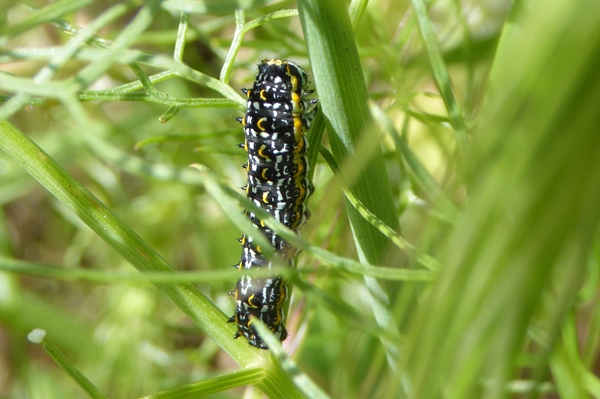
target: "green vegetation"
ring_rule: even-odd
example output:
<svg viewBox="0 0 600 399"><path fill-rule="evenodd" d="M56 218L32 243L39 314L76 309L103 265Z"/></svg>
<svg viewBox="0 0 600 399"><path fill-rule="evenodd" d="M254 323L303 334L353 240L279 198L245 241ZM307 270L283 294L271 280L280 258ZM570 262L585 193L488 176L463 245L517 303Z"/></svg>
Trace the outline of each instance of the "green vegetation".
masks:
<svg viewBox="0 0 600 399"><path fill-rule="evenodd" d="M600 398L600 244L597 227L600 216L600 17L585 0L466 2L444 0L370 1L275 0L113 1L60 0L55 2L1 2L6 11L0 27L0 398L236 398L241 397L300 398ZM287 58L307 67L314 83L320 111L309 134L311 171L316 189L308 204L312 215L300 238L255 208L236 187L244 186L242 129L235 121L246 105L239 88L251 86L260 58ZM282 344L263 332L271 351L259 351L233 336L236 327L226 322L235 304L228 294L241 273L233 268L241 252L235 238L251 228L241 209L254 209L275 231L302 249L294 269L280 269L293 291L287 314L288 339Z"/></svg>

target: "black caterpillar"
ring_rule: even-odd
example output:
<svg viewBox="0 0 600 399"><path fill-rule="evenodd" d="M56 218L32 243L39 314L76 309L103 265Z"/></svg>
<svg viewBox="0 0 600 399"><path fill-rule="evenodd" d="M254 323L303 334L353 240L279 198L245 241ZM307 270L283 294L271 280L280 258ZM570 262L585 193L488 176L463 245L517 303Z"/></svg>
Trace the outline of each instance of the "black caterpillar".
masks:
<svg viewBox="0 0 600 399"><path fill-rule="evenodd" d="M274 59L262 61L258 66L258 74L251 90L243 89L248 98L246 114L237 120L244 126L245 142L241 145L248 153L248 161L243 167L247 170L248 180L245 190L248 198L293 231L297 231L305 222L309 214L304 201L312 194L313 187L306 177L309 167L306 152L308 145L305 135L316 112L316 100L306 100L312 91L308 90L308 77L303 69L292 61ZM236 301L236 312L228 321L237 323L238 330L233 338L244 336L252 346L262 349L268 348L254 329L250 315L259 318L282 342L287 336L287 331L283 324L284 314L282 307L287 296L287 288L283 279L277 276L261 279L245 276L239 280L233 293ZM264 234L278 254L290 264L298 251L270 229L250 211L244 212L259 232ZM235 266L240 269L259 267L271 268L271 262L262 255L260 248L254 245L251 236L244 235L240 240L243 249L240 262Z"/></svg>

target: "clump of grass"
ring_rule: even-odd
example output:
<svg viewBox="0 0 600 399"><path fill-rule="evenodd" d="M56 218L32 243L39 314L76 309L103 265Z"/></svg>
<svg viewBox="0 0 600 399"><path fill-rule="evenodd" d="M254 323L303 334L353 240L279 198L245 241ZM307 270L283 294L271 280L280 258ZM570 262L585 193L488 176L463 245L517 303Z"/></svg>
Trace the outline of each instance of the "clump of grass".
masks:
<svg viewBox="0 0 600 399"><path fill-rule="evenodd" d="M600 82L596 72L600 19L581 1L533 2L532 7L458 8L456 2L437 2L429 7L421 0L395 4L302 0L296 5L286 1L113 2L109 8L84 0L55 2L35 10L13 2L1 28L0 147L4 152L1 183L0 329L11 351L0 349L0 368L8 370L0 384L1 397L116 397L189 398L214 394L239 398L242 388L273 397L415 398L600 397L600 382L594 374L599 340L597 227L600 168L598 161ZM238 88L250 85L258 59L289 58L309 67L321 109L309 134L311 170L316 190L309 202L312 217L299 238L255 207L234 188L243 185L242 129L234 122L246 106ZM240 210L253 209L280 235L302 249L296 269L280 270L294 287L287 318L290 337L282 346L263 332L272 351L259 351L232 337L235 327L225 322L234 305L228 295L239 275L236 237L251 228Z"/></svg>

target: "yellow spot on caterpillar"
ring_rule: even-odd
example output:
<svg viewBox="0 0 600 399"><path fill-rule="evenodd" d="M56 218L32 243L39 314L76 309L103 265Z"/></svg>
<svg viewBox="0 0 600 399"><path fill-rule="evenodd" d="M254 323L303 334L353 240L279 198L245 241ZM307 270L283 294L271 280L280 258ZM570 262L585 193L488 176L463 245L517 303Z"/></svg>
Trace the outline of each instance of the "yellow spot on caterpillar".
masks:
<svg viewBox="0 0 600 399"><path fill-rule="evenodd" d="M303 162L299 162L295 165L297 166L297 170L295 174L294 175L295 178L297 178L304 175L304 173L305 167Z"/></svg>
<svg viewBox="0 0 600 399"><path fill-rule="evenodd" d="M298 77L291 72L290 64L287 64L286 67L286 73L290 78L290 79L292 86L292 91L294 92L297 90L298 86Z"/></svg>
<svg viewBox="0 0 600 399"><path fill-rule="evenodd" d="M297 185L297 189L299 190L299 195L296 201L296 202L298 205L302 203L303 202L305 198L306 190L302 185Z"/></svg>
<svg viewBox="0 0 600 399"><path fill-rule="evenodd" d="M249 296L247 302L254 307L256 307L256 306L253 302L255 298L255 295L253 294Z"/></svg>
<svg viewBox="0 0 600 399"><path fill-rule="evenodd" d="M281 322L282 318L282 314L280 309L278 309L278 310L276 313L277 316L273 326L272 327L271 331L275 331L277 325L278 326ZM271 327L270 325L269 327Z"/></svg>
<svg viewBox="0 0 600 399"><path fill-rule="evenodd" d="M298 111L301 106L301 99L299 94L295 92L293 92L292 95L292 101L294 104L294 111Z"/></svg>
<svg viewBox="0 0 600 399"><path fill-rule="evenodd" d="M302 119L299 117L294 117L294 133L296 138L300 138L304 133L304 124L302 123Z"/></svg>
<svg viewBox="0 0 600 399"><path fill-rule="evenodd" d="M279 300L276 305L280 308L283 304L286 298L286 292L284 284L285 284L282 280L279 292L280 296Z"/></svg>
<svg viewBox="0 0 600 399"><path fill-rule="evenodd" d="M260 157L267 161L270 161L270 159L265 153L265 149L266 151L267 147L266 145L261 145L257 152Z"/></svg>
<svg viewBox="0 0 600 399"><path fill-rule="evenodd" d="M266 118L262 118L257 121L256 125L259 130L263 132L265 131L265 128L263 124L266 122Z"/></svg>

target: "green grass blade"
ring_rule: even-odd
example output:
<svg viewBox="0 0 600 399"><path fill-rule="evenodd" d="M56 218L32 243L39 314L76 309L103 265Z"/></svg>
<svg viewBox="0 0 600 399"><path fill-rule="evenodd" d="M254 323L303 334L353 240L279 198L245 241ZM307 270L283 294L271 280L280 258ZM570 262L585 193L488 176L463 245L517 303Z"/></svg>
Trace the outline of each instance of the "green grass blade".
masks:
<svg viewBox="0 0 600 399"><path fill-rule="evenodd" d="M59 267L52 265L29 262L10 258L0 257L0 270L18 274L56 279L89 281L98 283L119 282L132 284L149 283L202 283L206 284L222 282L229 282L233 284L238 280L241 275L251 275L257 277L266 277L274 273L267 270L252 271L248 270L216 270L173 273L168 271L162 272L155 272L133 273L112 271L108 272L91 269L78 269ZM298 273L289 269L283 269L277 273L292 277Z"/></svg>
<svg viewBox="0 0 600 399"><path fill-rule="evenodd" d="M372 103L370 108L373 115L378 124L393 137L397 152L401 154L402 158L410 168L419 182L425 189L435 204L440 210L441 214L450 222L455 222L459 211L457 207L446 195L441 189L427 170L415 155L409 146L404 135L399 134L391 122L385 115L381 109ZM407 116L407 121L403 124L406 128L411 120Z"/></svg>
<svg viewBox="0 0 600 399"><path fill-rule="evenodd" d="M366 208L344 184L340 182L343 188L345 196L355 209L360 213L363 218L369 222L404 252L408 255L414 258L416 262L428 269L433 270L437 270L439 266L438 262L428 255L419 253L418 249L389 227ZM322 148L321 153L331 168L335 171L339 169L332 156L326 148Z"/></svg>
<svg viewBox="0 0 600 399"><path fill-rule="evenodd" d="M31 342L41 344L47 354L89 395L92 399L107 399L107 396L101 393L97 387L78 370L75 366L60 350L53 342L46 337L46 332L42 330L36 329L29 334L28 337Z"/></svg>
<svg viewBox="0 0 600 399"><path fill-rule="evenodd" d="M185 46L186 36L188 29L189 18L189 14L185 12L180 12L180 18L176 42L174 50L174 59L177 61L182 62Z"/></svg>
<svg viewBox="0 0 600 399"><path fill-rule="evenodd" d="M394 203L377 138L374 134L373 125L367 105L368 97L347 11L339 1L323 2L312 0L298 2L301 20L305 34L320 105L328 128L333 154L337 163L348 170L346 174L352 190L363 204L390 227L396 230L398 226ZM388 240L355 211L349 211L359 250L370 263L379 263L386 251L389 244ZM364 169L368 165L368 174Z"/></svg>
<svg viewBox="0 0 600 399"><path fill-rule="evenodd" d="M579 354L579 347L576 324L571 314L564 323L561 336L558 341L553 354L550 360L550 365L554 377L556 381L557 390L561 397L571 397L576 398L592 397L596 398L600 397L600 379L584 366Z"/></svg>
<svg viewBox="0 0 600 399"><path fill-rule="evenodd" d="M254 385L258 383L264 378L265 372L261 367L249 367L244 369L216 377L206 379L202 381L177 387L175 388L163 391L140 398L141 399L192 399L211 394L220 392L237 387L249 385Z"/></svg>
<svg viewBox="0 0 600 399"><path fill-rule="evenodd" d="M305 398L312 399L326 399L330 397L324 392L305 374L300 371L295 363L282 348L280 342L262 321L258 319L254 319L253 324L265 342L269 347L275 361L280 364L282 369L291 379L295 385Z"/></svg>
<svg viewBox="0 0 600 399"><path fill-rule="evenodd" d="M91 0L60 0L42 9L37 11L19 23L18 25L11 27L7 37L0 38L0 43L4 43L7 39L12 38L41 24L50 22L55 19L93 3Z"/></svg>
<svg viewBox="0 0 600 399"><path fill-rule="evenodd" d="M428 53L433 75L447 110L450 121L456 132L457 143L460 150L465 150L468 139L468 134L465 122L453 91L449 74L442 56L438 41L429 18L424 0L412 0L414 10L425 46Z"/></svg>
<svg viewBox="0 0 600 399"><path fill-rule="evenodd" d="M246 9L263 5L269 3L269 0L166 0L162 2L162 7L172 12L186 12L192 14L229 14L239 9Z"/></svg>

